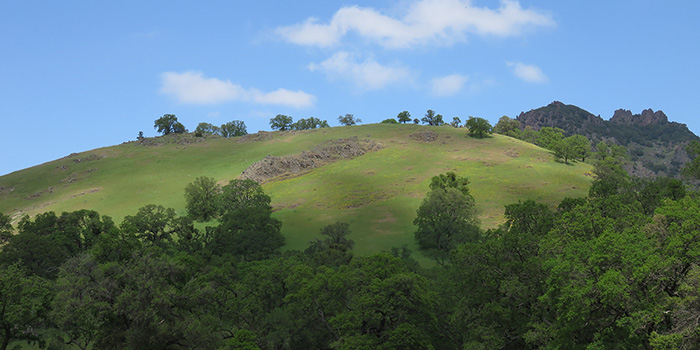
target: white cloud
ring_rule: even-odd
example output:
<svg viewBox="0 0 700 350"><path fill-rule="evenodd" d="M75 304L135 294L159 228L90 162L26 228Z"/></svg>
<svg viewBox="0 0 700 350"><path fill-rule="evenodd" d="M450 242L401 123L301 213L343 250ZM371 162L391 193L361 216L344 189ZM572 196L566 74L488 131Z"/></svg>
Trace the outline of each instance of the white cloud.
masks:
<svg viewBox="0 0 700 350"><path fill-rule="evenodd" d="M518 62L507 62L507 65L512 68L515 75L522 80L531 83L544 83L548 81L547 77L540 68L534 65L530 65Z"/></svg>
<svg viewBox="0 0 700 350"><path fill-rule="evenodd" d="M498 9L473 6L470 0L417 0L408 6L403 18L392 18L372 8L365 8L357 6L343 7L339 9L328 23L319 23L318 19L312 18L298 24L277 28L276 33L288 41L296 44L326 47L338 44L344 36L350 32L354 32L364 38L389 48L406 48L427 43L448 44L465 39L466 35L471 33L483 36L498 36L503 37L516 36L531 28L555 25L550 15L536 10L522 8L518 1L510 0L502 0Z"/></svg>
<svg viewBox="0 0 700 350"><path fill-rule="evenodd" d="M436 78L431 81L431 90L433 95L438 96L451 96L457 93L462 90L465 84L469 80L466 76L458 74L454 74L447 76Z"/></svg>
<svg viewBox="0 0 700 350"><path fill-rule="evenodd" d="M412 74L408 69L397 66L385 66L378 63L372 58L365 59L361 63L356 56L347 52L338 52L328 59L319 63L311 63L307 68L312 71L320 71L332 78L339 78L351 81L359 88L367 90L374 90L386 87L387 85L411 81Z"/></svg>
<svg viewBox="0 0 700 350"><path fill-rule="evenodd" d="M213 104L236 101L251 102L262 104L282 105L300 108L314 106L315 96L302 91L292 91L284 89L280 89L270 92L263 92L254 88L244 88L228 80L224 81L219 79L204 77L202 73L189 71L184 73L166 72L161 75L162 81L160 92L175 98L178 102L192 104Z"/></svg>

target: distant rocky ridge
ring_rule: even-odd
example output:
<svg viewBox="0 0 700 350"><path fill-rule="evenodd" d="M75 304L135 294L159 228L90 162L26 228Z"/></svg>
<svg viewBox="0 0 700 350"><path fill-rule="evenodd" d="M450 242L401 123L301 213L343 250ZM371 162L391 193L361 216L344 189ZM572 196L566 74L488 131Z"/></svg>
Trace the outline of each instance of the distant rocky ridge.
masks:
<svg viewBox="0 0 700 350"><path fill-rule="evenodd" d="M626 168L634 176L664 176L679 177L682 166L690 159L685 150L687 143L700 138L689 130L685 124L669 121L667 116L660 110L645 109L641 114L633 114L630 110L620 109L616 110L610 120L606 120L576 106L556 101L547 106L521 113L516 118L521 124L522 129L529 125L536 130L545 127L557 127L563 129L566 135L580 134L589 138L594 145L600 141L610 141L627 147L632 161Z"/></svg>

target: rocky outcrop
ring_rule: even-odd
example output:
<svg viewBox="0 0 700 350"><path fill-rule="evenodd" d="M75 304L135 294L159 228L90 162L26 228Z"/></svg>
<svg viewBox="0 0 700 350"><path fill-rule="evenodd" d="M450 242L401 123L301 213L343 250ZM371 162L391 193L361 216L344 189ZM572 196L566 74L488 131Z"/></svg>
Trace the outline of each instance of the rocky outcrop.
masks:
<svg viewBox="0 0 700 350"><path fill-rule="evenodd" d="M381 144L369 139L360 140L356 137L346 139L341 139L328 141L321 144L309 151L305 151L297 155L276 157L278 156L268 156L253 164L242 172L240 178L253 180L259 183L263 183L274 179L287 178L328 164L343 159L350 159L361 156L369 152L378 150L382 148Z"/></svg>
<svg viewBox="0 0 700 350"><path fill-rule="evenodd" d="M620 109L616 110L609 122L576 106L569 105L556 101L544 107L522 113L516 118L521 124L522 128L529 126L536 130L546 127L555 127L563 129L567 136L577 134L586 136L594 145L600 141L610 141L628 148L632 162L627 168L632 175L639 176L671 176L678 177L682 166L689 160L684 148L689 141L700 139L688 129L686 125L669 121L667 116L661 111L646 109L640 114L633 114L630 110Z"/></svg>
<svg viewBox="0 0 700 350"><path fill-rule="evenodd" d="M619 109L615 111L613 116L610 120L610 122L614 123L640 126L661 125L668 123L668 117L660 110L655 112L651 109L645 109L641 114L633 115L630 110Z"/></svg>

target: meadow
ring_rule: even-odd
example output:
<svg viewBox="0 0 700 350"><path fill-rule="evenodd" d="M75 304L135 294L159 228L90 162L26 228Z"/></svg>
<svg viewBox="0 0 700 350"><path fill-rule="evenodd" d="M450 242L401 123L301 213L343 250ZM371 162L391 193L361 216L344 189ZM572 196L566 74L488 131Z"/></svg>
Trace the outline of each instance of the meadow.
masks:
<svg viewBox="0 0 700 350"><path fill-rule="evenodd" d="M12 216L15 222L23 216L50 211L58 212L91 209L112 217L117 223L146 204L156 204L174 208L179 215L185 215L184 187L198 177L208 175L223 184L238 177L247 167L267 156L285 156L299 154L327 141L355 137L381 143L381 149L350 159L344 159L301 173L270 180L263 184L264 191L271 196L276 218L283 222L282 232L286 239L285 249L304 249L310 240L317 238L320 227L339 221L349 221L356 254L370 254L404 245L417 251L413 237L415 212L426 193L432 176L449 171L468 177L483 228L492 228L503 222L504 205L530 199L555 207L564 197L586 197L591 180L591 165L583 163L564 164L555 160L551 152L528 143L501 135L480 139L469 137L466 129L443 126L373 124L368 125L281 132L262 132L241 137L202 139L179 135L165 136L87 151L0 177L0 211Z"/></svg>

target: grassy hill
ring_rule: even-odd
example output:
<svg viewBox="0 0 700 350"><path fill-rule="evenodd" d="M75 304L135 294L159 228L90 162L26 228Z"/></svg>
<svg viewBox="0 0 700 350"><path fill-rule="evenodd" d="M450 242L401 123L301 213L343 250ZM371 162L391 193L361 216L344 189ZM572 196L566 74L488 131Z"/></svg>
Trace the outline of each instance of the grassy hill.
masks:
<svg viewBox="0 0 700 350"><path fill-rule="evenodd" d="M407 244L415 251L413 218L433 176L450 170L467 177L484 227L493 227L502 222L504 206L522 200L531 199L553 205L565 197L586 196L591 179L589 164L566 165L555 161L548 151L522 141L499 135L484 139L468 138L466 129L412 125L374 124L370 125L255 134L237 138L195 138L190 135L177 135L155 138L87 151L0 177L0 211L16 218L48 211L61 212L87 208L112 217L118 224L125 215L134 214L139 207L152 203L174 208L181 215L185 215L184 187L198 176L210 176L223 183L239 176L247 167L267 156L285 156L299 154L331 140L355 137L379 143L382 148L355 158L341 160L298 174L268 181L262 186L272 199L276 217L282 221L288 249L303 249L309 241L317 237L320 227L340 220L350 222L356 252L362 254L375 252Z"/></svg>

